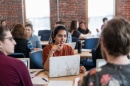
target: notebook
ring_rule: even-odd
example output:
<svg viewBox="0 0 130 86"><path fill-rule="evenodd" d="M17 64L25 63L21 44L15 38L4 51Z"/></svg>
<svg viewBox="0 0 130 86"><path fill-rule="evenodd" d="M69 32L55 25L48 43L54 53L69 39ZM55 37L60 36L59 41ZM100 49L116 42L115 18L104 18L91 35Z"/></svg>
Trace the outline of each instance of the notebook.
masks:
<svg viewBox="0 0 130 86"><path fill-rule="evenodd" d="M75 50L76 42L73 42L71 43L64 43L67 45L71 46L73 50L74 48Z"/></svg>
<svg viewBox="0 0 130 86"><path fill-rule="evenodd" d="M78 75L79 74L80 60L80 55L72 55L70 56L64 56L50 57L49 62L49 74L48 72L49 77L58 77L63 76Z"/></svg>
<svg viewBox="0 0 130 86"><path fill-rule="evenodd" d="M106 60L102 59L97 59L96 62L96 67L100 67L106 64L107 63Z"/></svg>

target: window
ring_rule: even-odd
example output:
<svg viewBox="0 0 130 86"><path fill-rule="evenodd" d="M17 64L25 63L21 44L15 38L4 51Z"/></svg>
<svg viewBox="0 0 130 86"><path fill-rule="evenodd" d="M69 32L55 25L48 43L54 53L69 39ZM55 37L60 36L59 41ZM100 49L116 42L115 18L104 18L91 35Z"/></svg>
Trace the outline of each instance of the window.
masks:
<svg viewBox="0 0 130 86"><path fill-rule="evenodd" d="M38 35L36 34L38 34L38 30L50 30L50 0L25 0L26 2L25 1L26 5L26 16L27 22L31 22L35 31L34 30L34 34Z"/></svg>
<svg viewBox="0 0 130 86"><path fill-rule="evenodd" d="M98 0L98 3L97 0L88 0L88 28L91 30L92 34L96 34L97 33L96 30L97 27L100 31L101 29L101 25L103 24L102 19L105 17L109 18L108 19L108 20L112 18L113 18L115 9L115 0Z"/></svg>

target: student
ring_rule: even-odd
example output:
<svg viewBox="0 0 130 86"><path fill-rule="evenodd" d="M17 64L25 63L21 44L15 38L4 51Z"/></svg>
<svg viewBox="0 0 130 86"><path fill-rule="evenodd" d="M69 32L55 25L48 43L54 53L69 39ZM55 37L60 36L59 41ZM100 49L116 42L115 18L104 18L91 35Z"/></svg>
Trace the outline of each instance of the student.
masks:
<svg viewBox="0 0 130 86"><path fill-rule="evenodd" d="M1 26L6 27L7 27L6 20L2 19L4 20L1 20Z"/></svg>
<svg viewBox="0 0 130 86"><path fill-rule="evenodd" d="M53 39L53 44L48 44L48 45L44 47L43 52L43 62L44 60L43 65L45 70L49 70L49 59L51 56L55 56L53 57L57 56L61 56L74 55L74 51L71 46L65 44L65 43L67 39L67 32L65 27L63 26L59 26L57 27L56 27L54 32ZM82 69L79 71L84 72L86 71L85 67L81 66L80 68Z"/></svg>
<svg viewBox="0 0 130 86"><path fill-rule="evenodd" d="M91 34L91 31L87 28L85 27L85 23L84 22L80 22L79 25L78 31L82 33L83 34Z"/></svg>
<svg viewBox="0 0 130 86"><path fill-rule="evenodd" d="M13 38L11 34L9 29L6 27L4 27L0 26L0 86L33 86L31 81L30 76L28 72L27 68L23 62L14 58L7 56L8 55L14 53L14 47L16 44L16 43Z"/></svg>
<svg viewBox="0 0 130 86"><path fill-rule="evenodd" d="M101 30L103 30L104 26L108 21L109 20L105 17L101 20L103 21L103 25L101 26Z"/></svg>
<svg viewBox="0 0 130 86"><path fill-rule="evenodd" d="M72 38L71 33L67 31L67 38L66 43L71 43L72 42ZM58 26L64 26L65 28L65 26L64 22L60 21L56 22L56 24L54 25L54 29L55 28ZM53 43L53 40L52 39L53 33L55 29L53 31L52 29L49 40L49 43Z"/></svg>
<svg viewBox="0 0 130 86"><path fill-rule="evenodd" d="M28 43L26 30L25 29L23 25L21 24L16 24L12 30L11 32L13 36L15 41L16 41L17 44L15 46L15 53L22 53L26 56L24 57L29 57L29 52L31 52L31 51L28 47Z"/></svg>
<svg viewBox="0 0 130 86"><path fill-rule="evenodd" d="M35 50L41 50L42 48L41 42L39 37L33 34L33 28L32 24L26 24L25 27L27 34L27 39L32 42L32 44L35 52Z"/></svg>
<svg viewBox="0 0 130 86"><path fill-rule="evenodd" d="M129 21L126 20L122 18L114 18L109 21L108 22L105 26L102 32L101 37L101 49L103 58L107 61L107 64L105 65L100 68L93 69L83 78L82 85L80 86L130 86L130 61L127 57L130 51L130 25Z"/></svg>
<svg viewBox="0 0 130 86"><path fill-rule="evenodd" d="M83 34L79 31L78 31L77 27L78 29L79 22L75 20L74 20L71 22L70 31L72 35L72 37L76 37L80 39L84 39L90 35L88 34Z"/></svg>

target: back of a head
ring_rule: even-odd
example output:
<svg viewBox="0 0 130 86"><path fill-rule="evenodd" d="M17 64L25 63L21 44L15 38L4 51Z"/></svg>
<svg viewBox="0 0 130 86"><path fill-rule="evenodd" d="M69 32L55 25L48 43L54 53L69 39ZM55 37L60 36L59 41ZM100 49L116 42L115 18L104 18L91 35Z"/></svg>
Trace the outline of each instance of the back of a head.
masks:
<svg viewBox="0 0 130 86"><path fill-rule="evenodd" d="M126 20L122 18L117 18L119 17L115 18L114 18L108 21L109 22L105 25L103 30L101 36L102 37L104 41L104 45L107 50L109 54L116 57L122 55L128 55L128 54L130 51L130 23Z"/></svg>
<svg viewBox="0 0 130 86"><path fill-rule="evenodd" d="M77 25L78 21L74 20L73 19L70 26L72 32L72 30L76 30L78 26L78 23Z"/></svg>
<svg viewBox="0 0 130 86"><path fill-rule="evenodd" d="M21 24L15 24L15 25L11 32L14 38L20 39L18 38L26 39L26 35L27 37L26 32L24 26Z"/></svg>

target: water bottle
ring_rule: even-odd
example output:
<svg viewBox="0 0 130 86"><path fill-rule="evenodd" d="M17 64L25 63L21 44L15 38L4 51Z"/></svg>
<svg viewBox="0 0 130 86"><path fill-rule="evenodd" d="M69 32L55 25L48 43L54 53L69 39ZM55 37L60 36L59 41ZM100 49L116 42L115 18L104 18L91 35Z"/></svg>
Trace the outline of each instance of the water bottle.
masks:
<svg viewBox="0 0 130 86"><path fill-rule="evenodd" d="M33 50L33 46L31 41L28 41L28 46L27 44L29 51L30 49L30 53L31 52L35 51Z"/></svg>
<svg viewBox="0 0 130 86"><path fill-rule="evenodd" d="M78 42L78 53L81 53L82 51L82 44L80 40Z"/></svg>

